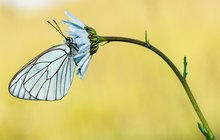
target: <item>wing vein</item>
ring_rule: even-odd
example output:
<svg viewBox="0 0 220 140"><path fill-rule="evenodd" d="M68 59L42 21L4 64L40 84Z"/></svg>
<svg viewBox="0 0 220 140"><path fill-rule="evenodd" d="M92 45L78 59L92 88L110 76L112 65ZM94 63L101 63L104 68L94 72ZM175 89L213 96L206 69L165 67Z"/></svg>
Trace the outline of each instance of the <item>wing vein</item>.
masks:
<svg viewBox="0 0 220 140"><path fill-rule="evenodd" d="M66 57L62 62L57 71L52 75L50 79L57 73L58 73L58 72L62 66L65 60L68 56L66 56Z"/></svg>
<svg viewBox="0 0 220 140"><path fill-rule="evenodd" d="M46 67L42 69L32 76L27 80L23 83L25 84L36 75L42 71L48 67ZM31 69L28 71L29 72ZM44 74L44 73L43 72L43 74ZM27 75L26 74L26 76L27 76ZM26 80L26 77L25 78ZM40 79L40 78L39 77L39 79Z"/></svg>
<svg viewBox="0 0 220 140"><path fill-rule="evenodd" d="M35 86L45 73L47 71L45 71L35 83L32 87L30 91L31 92ZM26 90L28 91L27 88Z"/></svg>

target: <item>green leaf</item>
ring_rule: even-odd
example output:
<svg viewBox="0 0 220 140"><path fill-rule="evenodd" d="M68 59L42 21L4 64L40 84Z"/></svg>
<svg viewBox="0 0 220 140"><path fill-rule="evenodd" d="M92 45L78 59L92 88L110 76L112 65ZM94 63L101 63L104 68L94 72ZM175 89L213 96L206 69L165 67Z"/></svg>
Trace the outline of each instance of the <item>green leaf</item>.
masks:
<svg viewBox="0 0 220 140"><path fill-rule="evenodd" d="M184 57L184 63L183 61L184 65L184 69L183 76L185 80L186 78L188 73L187 72L187 59L185 55Z"/></svg>
<svg viewBox="0 0 220 140"><path fill-rule="evenodd" d="M147 31L145 31L145 41L149 46L148 36L147 35Z"/></svg>
<svg viewBox="0 0 220 140"><path fill-rule="evenodd" d="M203 125L204 124L198 123L198 127L203 134L206 138L206 140L215 140L215 138L214 137L209 135L209 134Z"/></svg>

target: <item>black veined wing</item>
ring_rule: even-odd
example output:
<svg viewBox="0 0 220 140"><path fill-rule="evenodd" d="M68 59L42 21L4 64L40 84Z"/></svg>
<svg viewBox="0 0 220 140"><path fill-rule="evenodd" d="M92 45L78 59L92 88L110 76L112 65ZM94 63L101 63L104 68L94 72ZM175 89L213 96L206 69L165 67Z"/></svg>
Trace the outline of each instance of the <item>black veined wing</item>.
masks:
<svg viewBox="0 0 220 140"><path fill-rule="evenodd" d="M57 100L62 99L66 95L69 88L71 84L73 79L74 71L76 65L73 58L77 51L74 47L76 47L75 44L71 45L67 45L70 43L66 43L64 44L55 46L45 51L32 60L27 64L19 71L17 73L12 79L9 85L9 92L15 97L24 99L29 100Z"/></svg>
<svg viewBox="0 0 220 140"><path fill-rule="evenodd" d="M69 37L65 37L65 36L58 25L54 19L53 21L57 27L54 26L51 22L47 21L50 25L54 27L66 40L65 44L58 45L51 48L45 51L36 57L20 69L15 75L10 82L8 89L10 94L18 98L29 100L48 100L53 101L62 99L66 95L69 88L72 82L73 78L74 72L76 65L74 58L78 51L77 44L73 43L73 39Z"/></svg>

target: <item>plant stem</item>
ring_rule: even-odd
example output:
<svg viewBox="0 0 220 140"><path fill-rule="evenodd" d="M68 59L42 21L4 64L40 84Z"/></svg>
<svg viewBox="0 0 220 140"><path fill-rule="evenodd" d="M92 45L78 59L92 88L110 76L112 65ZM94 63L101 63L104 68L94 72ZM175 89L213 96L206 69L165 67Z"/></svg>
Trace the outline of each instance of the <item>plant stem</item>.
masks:
<svg viewBox="0 0 220 140"><path fill-rule="evenodd" d="M202 124L206 130L208 135L207 139L214 140L215 140L214 133L213 135L212 131L209 126L199 107L191 91L191 90L188 85L186 79L182 76L180 72L171 60L163 53L159 50L153 46L148 42L145 42L129 38L122 37L104 36L99 36L99 43L103 42L107 42L107 43L115 41L126 42L136 44L144 47L149 49L154 52L162 58L170 67L176 75L182 84L191 102L191 103L199 118L202 123Z"/></svg>

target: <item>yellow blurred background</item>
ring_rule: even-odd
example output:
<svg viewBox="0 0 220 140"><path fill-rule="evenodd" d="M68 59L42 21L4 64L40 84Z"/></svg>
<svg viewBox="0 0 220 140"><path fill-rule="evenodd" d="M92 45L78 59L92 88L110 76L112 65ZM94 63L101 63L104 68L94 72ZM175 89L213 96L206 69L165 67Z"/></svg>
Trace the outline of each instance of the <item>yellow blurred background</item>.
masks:
<svg viewBox="0 0 220 140"><path fill-rule="evenodd" d="M189 62L187 79L197 101L216 137L220 139L220 63L220 1L214 0L172 0L168 1L158 0L67 0L60 1L56 0L29 0L6 0L0 2L0 110L0 140L7 140L101 140L170 140L174 139L187 140L204 139L197 126L198 118L192 107L182 86L170 68L158 56L146 49L135 45L123 43L110 43L100 47L99 51L94 55L86 73L85 80L80 80L76 75L67 96L61 100L53 102L33 101L28 101L17 99L11 96L7 90L9 82L15 73L26 63L41 52L54 45L62 43L63 38L49 25L45 21L53 18L59 21L67 18L64 14L64 10L68 10L87 25L95 28L99 35L109 35L130 37L144 41L144 31L148 30L148 37L151 43L162 51L174 62L181 72L183 71L183 56L187 56ZM67 30L66 25L60 23L63 30Z"/></svg>

